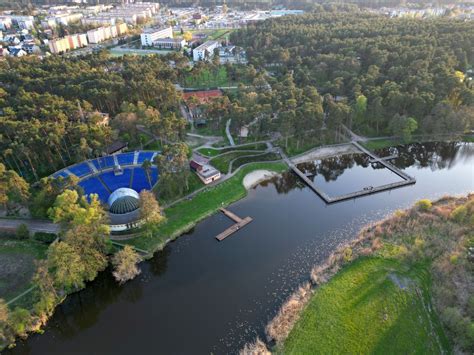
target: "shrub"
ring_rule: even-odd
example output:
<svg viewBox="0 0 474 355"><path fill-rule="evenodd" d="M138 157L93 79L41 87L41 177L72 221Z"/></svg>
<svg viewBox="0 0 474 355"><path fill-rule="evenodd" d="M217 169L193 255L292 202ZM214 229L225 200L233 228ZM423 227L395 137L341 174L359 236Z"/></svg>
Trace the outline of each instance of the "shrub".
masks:
<svg viewBox="0 0 474 355"><path fill-rule="evenodd" d="M28 239L30 234L29 230L26 224L22 223L24 224L21 224L17 227L15 235L16 235L16 238L21 240Z"/></svg>
<svg viewBox="0 0 474 355"><path fill-rule="evenodd" d="M450 257L450 263L454 265L457 265L459 261L459 255L457 254L452 254Z"/></svg>
<svg viewBox="0 0 474 355"><path fill-rule="evenodd" d="M29 311L22 308L16 307L9 317L9 324L14 333L21 337L25 337L27 332L28 327L31 322L31 316Z"/></svg>
<svg viewBox="0 0 474 355"><path fill-rule="evenodd" d="M57 237L55 234L43 232L35 232L33 236L33 239L40 242L48 244L51 244Z"/></svg>
<svg viewBox="0 0 474 355"><path fill-rule="evenodd" d="M136 266L141 259L140 257L131 246L127 245L123 249L115 254L112 261L114 268L113 274L116 280L121 284L132 279L140 273L140 269Z"/></svg>
<svg viewBox="0 0 474 355"><path fill-rule="evenodd" d="M463 206L459 206L452 211L450 216L451 218L452 219L458 223L462 223L466 218L468 213L466 206L462 205Z"/></svg>
<svg viewBox="0 0 474 355"><path fill-rule="evenodd" d="M417 202L416 205L418 208L419 209L423 211L428 211L432 206L432 202L428 199L422 199Z"/></svg>
<svg viewBox="0 0 474 355"><path fill-rule="evenodd" d="M238 353L241 355L270 355L271 353L267 348L264 342L259 338L257 338L254 342L245 344L244 348Z"/></svg>
<svg viewBox="0 0 474 355"><path fill-rule="evenodd" d="M344 249L343 256L345 262L348 262L352 260L352 256L353 252L351 248L348 247Z"/></svg>

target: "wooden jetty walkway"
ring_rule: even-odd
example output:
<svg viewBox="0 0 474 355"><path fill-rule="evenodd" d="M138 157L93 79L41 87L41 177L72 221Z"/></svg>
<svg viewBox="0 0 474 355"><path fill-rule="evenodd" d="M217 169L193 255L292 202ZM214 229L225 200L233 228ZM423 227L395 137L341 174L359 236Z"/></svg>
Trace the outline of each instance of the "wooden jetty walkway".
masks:
<svg viewBox="0 0 474 355"><path fill-rule="evenodd" d="M380 160L388 161L390 160L397 159L399 157L398 154L394 154L389 156L384 157L380 157ZM375 163L378 161L375 159L371 158L369 161L370 164Z"/></svg>
<svg viewBox="0 0 474 355"><path fill-rule="evenodd" d="M233 234L254 220L250 217L241 218L232 212L226 209L222 208L219 210L236 223L215 237L219 241L221 241Z"/></svg>
<svg viewBox="0 0 474 355"><path fill-rule="evenodd" d="M355 141L352 141L352 144L361 151L366 154L371 158L370 163L379 163L403 179L402 181L373 187L368 187L364 189L350 193L337 196L331 197L319 188L281 151L280 152L283 159L290 169L304 181L306 185L312 189L317 194L328 204L339 202L363 196L368 195L401 187L416 183L416 179L410 176L388 162L390 157L380 158Z"/></svg>

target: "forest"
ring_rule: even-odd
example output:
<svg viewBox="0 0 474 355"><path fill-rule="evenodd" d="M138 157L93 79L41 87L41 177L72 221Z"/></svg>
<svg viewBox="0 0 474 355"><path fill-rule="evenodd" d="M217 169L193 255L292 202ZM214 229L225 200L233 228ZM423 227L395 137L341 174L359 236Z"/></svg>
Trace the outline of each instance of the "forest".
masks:
<svg viewBox="0 0 474 355"><path fill-rule="evenodd" d="M131 121L137 121L137 116L150 118L156 130L168 127L167 134L179 132L178 126L182 126L181 118L176 116L181 95L175 90L176 71L163 59L159 57L142 58L138 57L110 58L106 52L80 58L65 58L54 56L42 59L31 57L19 59L13 58L0 62L0 148L2 152L2 159L6 166L17 171L27 178L38 180L42 177L72 163L101 154L106 146L116 139L114 132L126 130ZM102 112L111 116L111 125L105 124Z"/></svg>
<svg viewBox="0 0 474 355"><path fill-rule="evenodd" d="M472 82L472 66L474 59L474 23L440 18L427 20L405 19L393 19L365 12L332 8L327 11L268 20L233 33L231 41L246 48L251 63L258 70L264 70L279 83L290 78L298 88L311 87L324 97L323 105L329 127L344 122L363 133L369 135L403 134L406 130L422 133L441 133L462 131L472 127L473 117L474 92Z"/></svg>

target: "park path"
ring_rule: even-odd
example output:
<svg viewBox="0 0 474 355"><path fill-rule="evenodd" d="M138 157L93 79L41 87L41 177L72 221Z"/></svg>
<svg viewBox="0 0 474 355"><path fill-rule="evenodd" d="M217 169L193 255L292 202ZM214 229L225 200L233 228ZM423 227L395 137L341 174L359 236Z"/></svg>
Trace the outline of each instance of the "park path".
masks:
<svg viewBox="0 0 474 355"><path fill-rule="evenodd" d="M231 119L229 119L226 124L226 134L229 141L230 146L235 146L235 143L232 136L230 132Z"/></svg>
<svg viewBox="0 0 474 355"><path fill-rule="evenodd" d="M27 219L0 218L0 230L9 231L15 231L19 226L23 224L27 225L29 231L33 233L38 232L57 234L60 229L59 225L53 223L53 222L45 220Z"/></svg>

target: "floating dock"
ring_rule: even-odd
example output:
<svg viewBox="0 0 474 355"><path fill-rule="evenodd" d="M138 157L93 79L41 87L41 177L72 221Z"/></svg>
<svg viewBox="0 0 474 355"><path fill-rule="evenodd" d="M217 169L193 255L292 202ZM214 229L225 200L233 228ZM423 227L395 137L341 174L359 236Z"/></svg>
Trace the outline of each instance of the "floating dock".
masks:
<svg viewBox="0 0 474 355"><path fill-rule="evenodd" d="M403 181L383 185L375 187L365 188L365 189L342 195L331 197L321 190L282 152L280 152L283 159L293 172L301 178L305 183L309 187L324 200L328 204L347 200L384 191L402 187L416 183L416 179L410 176L388 162L388 160L395 158L395 156L391 156L383 158L379 157L365 148L357 142L353 141L352 144L362 152L369 156L371 158L370 163L379 163L400 177Z"/></svg>
<svg viewBox="0 0 474 355"><path fill-rule="evenodd" d="M230 236L254 220L250 217L241 218L232 212L227 210L228 209L221 208L220 211L235 222L237 222L235 224L228 228L218 235L217 234L216 238L219 242Z"/></svg>

